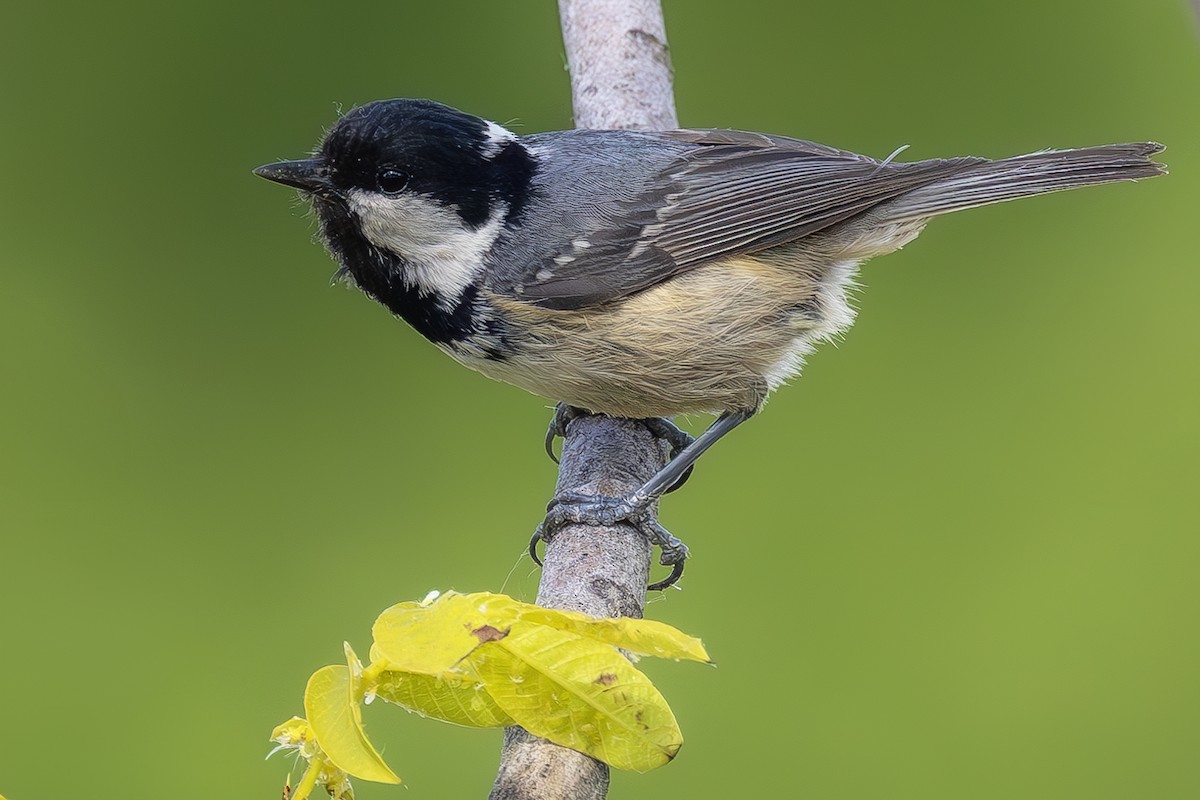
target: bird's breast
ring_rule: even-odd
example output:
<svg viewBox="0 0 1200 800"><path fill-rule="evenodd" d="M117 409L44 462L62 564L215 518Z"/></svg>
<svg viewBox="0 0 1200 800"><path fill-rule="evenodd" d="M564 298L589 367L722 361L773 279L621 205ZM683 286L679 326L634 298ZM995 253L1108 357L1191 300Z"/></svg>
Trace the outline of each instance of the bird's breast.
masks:
<svg viewBox="0 0 1200 800"><path fill-rule="evenodd" d="M575 311L549 310L485 290L481 298L510 336L503 359L487 358L461 347L449 351L463 363L487 375L548 398L615 416L644 417L757 408L775 386L799 369L802 357L818 341L848 326L853 318L843 294L854 265L839 269L777 254L767 258L744 256L713 262L675 276L618 302Z"/></svg>

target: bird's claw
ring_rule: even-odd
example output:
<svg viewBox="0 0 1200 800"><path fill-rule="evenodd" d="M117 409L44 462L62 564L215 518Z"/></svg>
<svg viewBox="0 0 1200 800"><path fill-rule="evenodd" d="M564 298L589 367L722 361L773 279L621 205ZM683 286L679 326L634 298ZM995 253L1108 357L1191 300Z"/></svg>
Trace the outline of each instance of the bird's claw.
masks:
<svg viewBox="0 0 1200 800"><path fill-rule="evenodd" d="M631 524L645 535L650 542L661 549L660 563L673 569L668 577L649 586L648 590L663 590L676 583L682 575L689 549L655 520L650 512L651 499L631 495L624 497L610 497L568 492L555 497L548 505L546 517L536 529L529 543L529 553L536 564L542 564L536 553L536 545L539 539L548 543L561 528L569 524L585 524L599 526L609 526L624 522Z"/></svg>
<svg viewBox="0 0 1200 800"><path fill-rule="evenodd" d="M651 536L651 541L659 546L661 551L660 564L673 567L671 573L662 580L651 584L646 588L650 591L664 590L675 584L682 576L689 551L685 544L655 521L651 520L650 524L655 528L655 535Z"/></svg>
<svg viewBox="0 0 1200 800"><path fill-rule="evenodd" d="M647 418L639 420L653 436L667 442L671 448L670 458L675 458L688 446L694 442L694 438L666 418ZM589 414L586 410L560 402L556 405L554 413L547 429L544 442L547 455L557 464L560 460L554 451L554 440L559 437L565 438L570 420ZM675 491L685 484L692 473L693 465L671 486L663 494Z"/></svg>
<svg viewBox="0 0 1200 800"><path fill-rule="evenodd" d="M681 577L688 554L687 547L658 523L649 511L656 496L629 495L625 497L610 497L568 492L555 497L547 506L547 514L530 539L528 550L533 561L541 567L543 563L537 554L537 541L549 542L558 530L569 524L585 524L608 527L625 521L641 531L651 543L661 548L660 564L671 567L671 573L664 579L650 585L648 590L662 590L676 583ZM666 418L647 418L639 420L653 436L667 442L671 449L670 458L674 459L696 440ZM554 451L553 444L556 437L565 437L569 423L575 418L587 415L588 411L560 402L556 407L545 437L546 452L556 464L559 460ZM668 493L681 487L692 474L691 465L677 480L662 493Z"/></svg>
<svg viewBox="0 0 1200 800"><path fill-rule="evenodd" d="M563 492L552 499L547 506L547 515L543 525L549 524L554 531L567 524L614 525L620 522L627 521L636 524L639 517L644 516L649 506L650 500L637 498L632 495L621 497L612 497L572 492Z"/></svg>
<svg viewBox="0 0 1200 800"><path fill-rule="evenodd" d="M568 425L571 420L581 416L586 416L588 412L576 407L560 402L556 406L545 436L545 448L548 455L555 464L559 463L559 459L555 453L553 446L555 438L560 437L565 439Z"/></svg>

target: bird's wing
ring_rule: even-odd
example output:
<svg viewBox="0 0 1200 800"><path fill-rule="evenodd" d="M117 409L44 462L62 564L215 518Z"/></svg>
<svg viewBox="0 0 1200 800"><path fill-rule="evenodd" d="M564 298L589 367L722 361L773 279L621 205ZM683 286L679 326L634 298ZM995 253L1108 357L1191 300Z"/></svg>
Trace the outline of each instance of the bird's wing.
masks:
<svg viewBox="0 0 1200 800"><path fill-rule="evenodd" d="M511 289L517 298L551 309L577 309L617 300L656 284L676 274L715 259L755 251L793 241L854 216L882 202L986 160L966 158L905 163L891 163L805 141L729 130L680 130L656 135L686 148L639 191L596 220L593 230L584 230L546 258L531 264Z"/></svg>

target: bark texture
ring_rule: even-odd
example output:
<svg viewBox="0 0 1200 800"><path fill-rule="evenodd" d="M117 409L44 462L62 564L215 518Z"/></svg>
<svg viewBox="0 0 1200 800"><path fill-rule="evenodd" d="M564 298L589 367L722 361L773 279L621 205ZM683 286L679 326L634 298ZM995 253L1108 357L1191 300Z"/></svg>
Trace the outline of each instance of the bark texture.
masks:
<svg viewBox="0 0 1200 800"><path fill-rule="evenodd" d="M672 76L659 0L558 0L571 78L576 127L656 130L677 127L672 88ZM542 606L583 612L598 617L641 616L649 577L651 546L636 528L623 524L609 527L565 526L547 546L537 600ZM635 490L666 463L667 448L636 421L594 416L573 419L567 429L556 490L620 496ZM491 800L600 800L608 795L609 767L587 756L535 737L518 727L506 729L499 772L490 796Z"/></svg>
<svg viewBox="0 0 1200 800"><path fill-rule="evenodd" d="M559 0L560 16L571 78L575 124L577 128L666 130L678 127L673 96L673 77L662 14L659 0Z"/></svg>

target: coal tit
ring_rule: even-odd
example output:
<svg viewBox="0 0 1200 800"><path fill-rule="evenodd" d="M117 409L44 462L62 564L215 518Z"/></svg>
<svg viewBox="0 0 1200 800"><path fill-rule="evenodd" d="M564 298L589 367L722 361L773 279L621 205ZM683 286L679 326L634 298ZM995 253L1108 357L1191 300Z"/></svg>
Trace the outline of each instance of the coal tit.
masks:
<svg viewBox="0 0 1200 800"><path fill-rule="evenodd" d="M644 514L646 507L683 477L695 459L717 439L760 409L771 392L800 371L806 353L850 326L855 316L846 296L860 262L902 248L934 216L996 202L1087 185L1157 176L1164 168L1148 158L1163 148L1151 142L1036 153L997 161L967 157L903 163L872 158L802 140L731 130L618 131L575 130L517 136L497 124L427 100L394 99L361 106L339 119L311 158L259 167L257 175L301 190L312 203L325 244L348 279L456 360L488 376L581 410L631 418L657 418L698 411L720 415L709 431L690 444L679 433L672 461L637 492L618 500L572 496L554 506L539 530L545 537L564 522L631 520L663 547L663 562L681 567L687 549ZM559 426L574 412L560 409Z"/></svg>

